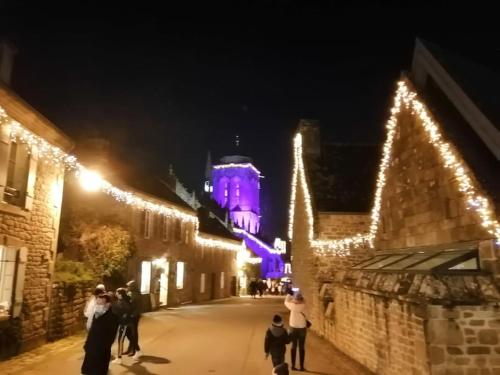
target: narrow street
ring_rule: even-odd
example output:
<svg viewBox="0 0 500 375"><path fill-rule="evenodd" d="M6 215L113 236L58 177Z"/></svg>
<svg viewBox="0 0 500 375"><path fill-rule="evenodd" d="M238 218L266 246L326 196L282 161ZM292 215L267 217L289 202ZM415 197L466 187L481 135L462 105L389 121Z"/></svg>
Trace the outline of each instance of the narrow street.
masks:
<svg viewBox="0 0 500 375"><path fill-rule="evenodd" d="M196 305L186 305L181 307L148 314L143 319L140 326L141 345L145 355L139 363L133 363L131 358L125 357L123 365L110 365L110 375L127 374L158 375L164 374L187 375L209 374L230 375L267 375L271 373L271 360L265 360L263 349L263 339L265 331L274 313L287 314L281 298L266 298L253 300L248 298L234 298L208 304ZM83 357L83 335L78 335L53 343L5 362L0 362L0 374L42 375L57 374L80 374L80 367ZM328 375L362 375L368 372L313 334L308 334L306 346L306 367L309 374Z"/></svg>

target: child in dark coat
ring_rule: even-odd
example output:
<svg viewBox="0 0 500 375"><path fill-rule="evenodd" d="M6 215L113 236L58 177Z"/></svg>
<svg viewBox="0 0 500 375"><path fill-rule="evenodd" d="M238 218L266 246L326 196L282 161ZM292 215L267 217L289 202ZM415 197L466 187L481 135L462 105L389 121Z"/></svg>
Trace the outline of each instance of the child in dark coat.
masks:
<svg viewBox="0 0 500 375"><path fill-rule="evenodd" d="M274 315L273 320L271 327L267 329L265 337L264 347L266 358L271 355L272 362L274 367L283 364L285 361L286 345L291 342L289 336L287 332L284 328L282 318L278 315Z"/></svg>

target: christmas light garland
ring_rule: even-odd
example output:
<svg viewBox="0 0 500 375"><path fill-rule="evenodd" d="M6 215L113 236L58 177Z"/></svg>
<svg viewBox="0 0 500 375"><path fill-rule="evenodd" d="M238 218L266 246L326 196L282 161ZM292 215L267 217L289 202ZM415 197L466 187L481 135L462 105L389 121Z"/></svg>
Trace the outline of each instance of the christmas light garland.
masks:
<svg viewBox="0 0 500 375"><path fill-rule="evenodd" d="M304 201L308 224L308 230L307 234L310 244L318 254L333 253L337 255L347 255L350 248L368 245L373 248L379 226L382 195L386 182L386 175L387 169L390 164L397 123L397 116L401 111L402 106L412 110L412 114L416 114L429 137L429 141L438 152L446 168L451 169L458 183L459 191L464 194L468 208L474 210L481 219L481 224L496 240L500 239L500 225L487 198L479 193L468 173L467 168L457 155L458 153L451 144L443 140L443 137L438 126L433 120L423 103L416 99L417 94L409 89L405 81L399 81L390 118L386 123L387 137L383 147L383 153L379 168L373 206L371 213L371 222L368 233L336 240L320 240L314 239L314 219L311 202L311 198L305 175L302 151L302 136L299 132L294 138L294 163L292 176L288 234L291 240L293 236L295 202L297 191L297 183L301 184L304 195Z"/></svg>
<svg viewBox="0 0 500 375"><path fill-rule="evenodd" d="M230 164L213 165L213 169L221 169L240 168L245 168L252 169L256 174L260 175L262 173L250 163L228 163Z"/></svg>
<svg viewBox="0 0 500 375"><path fill-rule="evenodd" d="M195 224L195 241L202 246L218 248L231 251L241 251L245 249L243 240L240 244L200 235L199 229L199 221L196 215L184 212L174 207L159 203L143 198L137 192L127 191L119 188L113 185L104 179L99 179L99 189L109 195L117 201L134 207L143 210L148 210L158 214L179 219L186 222ZM17 141L26 144L30 152L36 151L39 157L48 163L58 166L63 166L75 172L77 176L90 173L90 171L77 161L76 157L67 153L60 148L52 145L44 139L36 135L8 116L4 109L0 105L0 125L9 126L8 130L11 141Z"/></svg>
<svg viewBox="0 0 500 375"><path fill-rule="evenodd" d="M256 242L263 248L269 252L271 254L279 254L286 253L278 249L271 247L252 234L242 229L234 227L233 230L236 233L241 234L246 237L247 237Z"/></svg>

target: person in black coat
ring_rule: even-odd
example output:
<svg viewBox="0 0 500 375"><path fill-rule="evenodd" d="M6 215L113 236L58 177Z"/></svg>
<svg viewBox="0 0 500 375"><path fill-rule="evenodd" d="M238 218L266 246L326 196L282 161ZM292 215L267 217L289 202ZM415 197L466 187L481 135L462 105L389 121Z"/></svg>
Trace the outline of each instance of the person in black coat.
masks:
<svg viewBox="0 0 500 375"><path fill-rule="evenodd" d="M278 315L274 315L273 320L272 326L267 329L265 337L264 346L265 353L267 359L270 354L274 368L275 367L285 362L286 345L291 342L288 333L284 328L282 318Z"/></svg>
<svg viewBox="0 0 500 375"><path fill-rule="evenodd" d="M84 375L106 375L108 371L111 354L111 347L116 335L118 324L118 317L111 311L111 297L107 294L103 294L96 297L96 305L92 323L86 341L84 345L85 355L81 370Z"/></svg>
<svg viewBox="0 0 500 375"><path fill-rule="evenodd" d="M118 318L118 345L117 358L111 363L116 364L122 364L122 358L124 341L126 336L132 337L132 340L134 340L135 334L134 329L134 325L132 321L132 306L129 297L125 288L118 288L116 291L116 296L118 300L112 305L112 311Z"/></svg>
<svg viewBox="0 0 500 375"><path fill-rule="evenodd" d="M138 361L142 353L140 349L139 342L139 322L141 315L141 295L137 284L134 280L127 282L127 293L130 299L132 310L131 316L133 328L132 330L128 330L126 336L129 341L129 346L127 350L124 354L126 354L133 357L135 361Z"/></svg>

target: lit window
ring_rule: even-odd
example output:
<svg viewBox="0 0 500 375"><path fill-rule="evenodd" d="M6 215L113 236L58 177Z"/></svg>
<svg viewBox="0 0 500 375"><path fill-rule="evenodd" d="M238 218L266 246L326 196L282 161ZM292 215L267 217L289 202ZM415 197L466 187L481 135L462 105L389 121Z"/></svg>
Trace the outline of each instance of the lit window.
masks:
<svg viewBox="0 0 500 375"><path fill-rule="evenodd" d="M9 247L0 246L0 317L9 315L11 308L12 299L13 295L14 279L16 264L16 258L17 250Z"/></svg>
<svg viewBox="0 0 500 375"><path fill-rule="evenodd" d="M221 272L220 277L220 288L223 289L224 289L225 281L225 273L223 272Z"/></svg>
<svg viewBox="0 0 500 375"><path fill-rule="evenodd" d="M176 271L176 288L179 289L183 289L184 283L184 275L185 263L183 262L177 262Z"/></svg>
<svg viewBox="0 0 500 375"><path fill-rule="evenodd" d="M236 196L239 197L240 195L240 187L239 183L237 184L236 185Z"/></svg>
<svg viewBox="0 0 500 375"><path fill-rule="evenodd" d="M206 275L205 273L202 273L200 277L200 293L205 293L205 289Z"/></svg>
<svg viewBox="0 0 500 375"><path fill-rule="evenodd" d="M146 294L150 293L151 281L151 262L149 261L143 261L141 264L141 292L142 294Z"/></svg>
<svg viewBox="0 0 500 375"><path fill-rule="evenodd" d="M30 160L27 145L25 144L20 144L16 142L11 142L8 156L7 171L7 176L4 189L3 200L8 203L17 206L24 207L26 200L28 178L30 167Z"/></svg>
<svg viewBox="0 0 500 375"><path fill-rule="evenodd" d="M227 198L228 196L228 190L227 185L224 190L224 197Z"/></svg>
<svg viewBox="0 0 500 375"><path fill-rule="evenodd" d="M146 210L143 215L143 220L144 220L143 224L144 238L147 239L151 238L152 232L153 220L153 216L150 211Z"/></svg>
<svg viewBox="0 0 500 375"><path fill-rule="evenodd" d="M169 231L168 218L165 216L163 216L163 240L166 241L169 239Z"/></svg>

